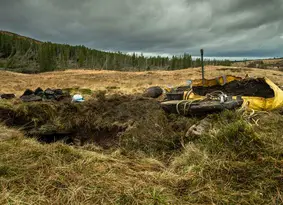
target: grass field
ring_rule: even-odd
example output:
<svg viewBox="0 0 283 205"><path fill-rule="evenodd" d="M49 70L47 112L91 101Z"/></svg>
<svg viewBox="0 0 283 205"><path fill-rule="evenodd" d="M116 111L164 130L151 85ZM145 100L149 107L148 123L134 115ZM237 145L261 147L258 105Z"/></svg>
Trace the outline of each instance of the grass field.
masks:
<svg viewBox="0 0 283 205"><path fill-rule="evenodd" d="M280 64L282 68L282 65L283 59L281 58L278 59L263 59L253 60L249 60L245 62L238 62L232 63L232 66L240 67L244 67L250 64L250 63L257 62L261 62L265 65L266 65L271 68L277 68L278 64Z"/></svg>
<svg viewBox="0 0 283 205"><path fill-rule="evenodd" d="M107 90L111 93L116 92L120 92L128 94L133 93L140 92L144 89L150 86L155 85L165 86L170 85L176 86L186 84L186 80L195 79L201 79L201 68L194 68L192 69L188 69L175 71L129 72L105 71L79 70L71 70L31 75L0 71L1 80L0 85L0 92L12 92L19 95L27 88L34 89L38 87L47 88L73 88L77 87L90 89L93 90ZM274 83L283 84L283 72L270 70L248 68L230 67L206 67L205 74L206 78L212 78L227 74L243 77L247 74L254 77L269 77Z"/></svg>
<svg viewBox="0 0 283 205"><path fill-rule="evenodd" d="M98 92L94 92L90 100L82 104L57 104L44 102L34 103L21 103L17 101L0 100L0 204L107 204L120 205L143 204L147 205L170 204L174 205L191 204L283 204L283 143L282 136L283 110L251 113L241 110L210 115L206 118L208 125L200 136L187 132L192 125L202 124L204 118L187 118L180 116L166 114L160 109L156 100L144 99L139 95L145 88L155 85L183 85L190 79L198 79L202 76L199 68L169 72L164 71L132 73L105 71L71 70L33 75L27 75L1 71L0 92L11 92L20 95L27 88L75 88L79 91L86 93L89 88L93 91L106 90L106 96ZM249 75L269 78L277 84L283 85L283 72L246 68L207 67L206 72L207 78L228 74L239 76ZM87 141L83 144L74 143L70 145L58 142L49 144L41 143L35 139L26 137L27 131L45 132L53 129L63 131L74 131L78 138Z"/></svg>

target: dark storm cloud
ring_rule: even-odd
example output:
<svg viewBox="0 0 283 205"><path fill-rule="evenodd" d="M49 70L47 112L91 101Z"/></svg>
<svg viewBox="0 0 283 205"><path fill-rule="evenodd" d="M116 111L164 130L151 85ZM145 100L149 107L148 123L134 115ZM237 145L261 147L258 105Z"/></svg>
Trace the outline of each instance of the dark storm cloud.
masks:
<svg viewBox="0 0 283 205"><path fill-rule="evenodd" d="M282 56L283 37L283 0L163 0L47 0L0 0L0 29L7 30L39 39L39 40L73 44L81 44L98 49L128 52L138 52L176 54L187 52L198 56L200 48L204 48L207 56Z"/></svg>

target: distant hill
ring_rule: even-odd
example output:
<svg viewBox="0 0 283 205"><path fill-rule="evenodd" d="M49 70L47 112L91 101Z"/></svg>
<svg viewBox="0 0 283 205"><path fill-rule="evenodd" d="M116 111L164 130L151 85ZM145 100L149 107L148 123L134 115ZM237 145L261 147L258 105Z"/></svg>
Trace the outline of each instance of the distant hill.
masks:
<svg viewBox="0 0 283 205"><path fill-rule="evenodd" d="M22 39L23 40L28 40L35 43L39 44L43 43L41 41L28 37L17 34L12 32L0 30L0 36L1 34L4 35L8 35L12 37L15 37L20 40Z"/></svg>
<svg viewBox="0 0 283 205"><path fill-rule="evenodd" d="M239 61L232 64L232 66L243 67L257 68L266 69L273 69L282 70L283 72L283 58L275 58L273 59L263 59L253 60Z"/></svg>
<svg viewBox="0 0 283 205"><path fill-rule="evenodd" d="M200 58L193 60L190 54L186 54L179 56L173 56L172 58L156 56L154 57L145 57L142 55L127 55L121 52L107 52L94 49L89 49L82 45L74 46L63 44L57 44L49 42L43 42L7 31L0 31L0 69L5 69L20 72L29 73L33 73L73 68L97 69L112 70L143 71L144 70L174 70L201 66ZM223 65L228 66L232 64L229 60L206 60L205 65Z"/></svg>

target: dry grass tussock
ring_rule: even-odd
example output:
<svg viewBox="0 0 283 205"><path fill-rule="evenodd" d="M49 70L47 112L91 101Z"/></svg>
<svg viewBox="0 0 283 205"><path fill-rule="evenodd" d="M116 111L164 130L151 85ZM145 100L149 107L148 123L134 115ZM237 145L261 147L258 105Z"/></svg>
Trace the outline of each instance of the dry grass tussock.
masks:
<svg viewBox="0 0 283 205"><path fill-rule="evenodd" d="M70 71L32 75L17 74L8 72L1 72L2 78L0 92L14 92L18 94L28 87L60 87L80 90L89 88L93 90L108 89L107 97L103 92L96 93L96 97L82 104L73 104L69 103L55 104L50 102L22 103L18 101L0 101L0 188L0 204L102 204L121 205L144 204L149 205L166 204L254 204L283 204L283 147L282 132L283 110L266 113L260 112L255 115L240 111L228 111L208 116L209 128L201 137L186 133L193 124L201 122L202 118L187 118L175 115L169 115L163 112L156 101L144 98L138 95L124 95L135 91L142 91L151 81L153 85L180 84L185 80L199 77L198 69L181 71L161 72L123 73L100 71ZM267 76L276 83L281 83L280 72L250 69L250 75ZM61 143L67 139L61 138L55 143L46 144L38 141L43 137L62 134L70 140L69 145ZM211 67L210 77L229 72L222 67ZM235 75L246 75L243 71L235 70ZM79 88L73 88L76 81Z"/></svg>
<svg viewBox="0 0 283 205"><path fill-rule="evenodd" d="M17 137L1 143L0 148L2 154L1 158L0 173L0 181L1 185L0 200L0 204L151 204L168 200L176 200L176 196L171 199L169 191L163 189L160 183L169 183L171 178L170 173L162 175L158 171L163 169L159 162L149 159L133 161L119 157L114 152L113 156L77 149L61 144L42 145L35 141L21 137Z"/></svg>

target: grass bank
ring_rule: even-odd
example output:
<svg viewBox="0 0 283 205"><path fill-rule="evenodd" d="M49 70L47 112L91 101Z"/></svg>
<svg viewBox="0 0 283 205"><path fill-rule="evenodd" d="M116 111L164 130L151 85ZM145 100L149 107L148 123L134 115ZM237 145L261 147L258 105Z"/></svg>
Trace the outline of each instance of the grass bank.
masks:
<svg viewBox="0 0 283 205"><path fill-rule="evenodd" d="M192 125L201 123L203 118L186 118L174 115L168 115L161 110L157 102L136 96L109 96L111 97L100 96L83 104L68 104L34 103L24 104L17 102L2 102L0 106L0 114L2 123L0 137L0 204L130 204L283 204L283 144L281 128L283 121L283 113L281 110L268 113L257 113L252 116L248 113L229 111L208 116L205 131L200 135L186 132ZM44 135L49 137L59 133L65 135L58 142L48 144L37 141L38 137ZM66 136L74 140L66 144Z"/></svg>

